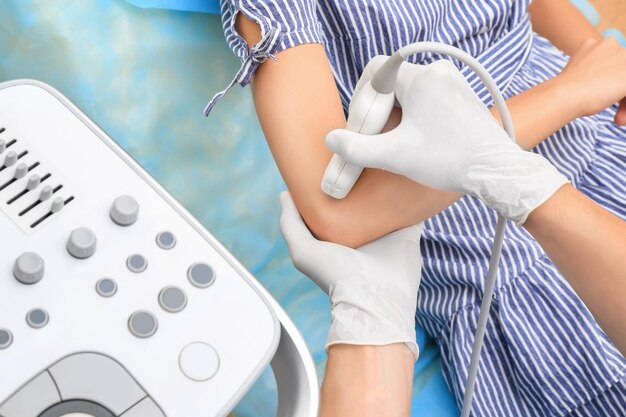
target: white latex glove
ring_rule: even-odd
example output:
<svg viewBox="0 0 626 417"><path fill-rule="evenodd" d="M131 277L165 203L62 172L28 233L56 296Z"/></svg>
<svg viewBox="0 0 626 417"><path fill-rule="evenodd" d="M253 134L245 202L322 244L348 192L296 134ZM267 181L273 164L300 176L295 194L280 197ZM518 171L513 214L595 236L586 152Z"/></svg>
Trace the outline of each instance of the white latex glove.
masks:
<svg viewBox="0 0 626 417"><path fill-rule="evenodd" d="M524 223L528 215L568 181L543 156L523 150L511 140L473 91L465 79L451 62L442 60L426 66L404 63L400 68L395 94L403 111L401 124L393 130L379 135L364 135L342 129L333 131L327 135L326 144L334 152L355 165L382 169L406 176L429 187L473 195L479 198L488 206L519 225ZM382 65L378 57L375 65Z"/></svg>
<svg viewBox="0 0 626 417"><path fill-rule="evenodd" d="M405 343L418 360L418 352L415 330L415 314L422 262L419 245L422 228L422 224L401 229L357 249L319 240L313 237L301 217L289 193L284 192L280 195L282 210L280 225L296 268L315 282L330 298L332 309L332 318L326 348L335 344L384 345L395 343Z"/></svg>
<svg viewBox="0 0 626 417"><path fill-rule="evenodd" d="M389 58L389 56L383 55L377 55L371 59L365 67L354 89L353 96L356 96L358 92L362 89L365 84L371 80L374 75L378 70Z"/></svg>

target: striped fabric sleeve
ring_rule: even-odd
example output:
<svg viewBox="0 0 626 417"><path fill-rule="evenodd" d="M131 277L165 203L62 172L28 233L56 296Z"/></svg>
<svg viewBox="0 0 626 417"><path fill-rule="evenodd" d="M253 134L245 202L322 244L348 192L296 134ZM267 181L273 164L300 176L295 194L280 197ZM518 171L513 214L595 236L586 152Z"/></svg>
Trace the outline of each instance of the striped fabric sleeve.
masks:
<svg viewBox="0 0 626 417"><path fill-rule="evenodd" d="M274 54L288 48L302 44L311 43L323 43L323 39L321 25L316 15L316 0L221 0L222 23L227 43L233 51L240 59L242 64L238 72L228 86L213 97L206 107L204 112L207 117L214 106L235 83L246 86L259 65L268 59L277 60ZM261 32L261 40L249 48L246 42L237 31L235 27L236 18L239 12L259 25Z"/></svg>

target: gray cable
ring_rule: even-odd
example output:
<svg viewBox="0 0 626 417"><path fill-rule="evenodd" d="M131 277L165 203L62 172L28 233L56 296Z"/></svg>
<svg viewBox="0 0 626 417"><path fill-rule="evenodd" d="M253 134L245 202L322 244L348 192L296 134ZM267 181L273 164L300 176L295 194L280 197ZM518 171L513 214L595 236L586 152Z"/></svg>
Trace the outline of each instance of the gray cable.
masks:
<svg viewBox="0 0 626 417"><path fill-rule="evenodd" d="M431 52L448 55L458 59L466 64L478 75L489 91L501 116L504 128L511 139L515 142L515 132L512 120L505 101L497 85L484 67L475 59L466 53L452 46L431 42L422 42L408 45L395 52L392 56L377 72L372 79L372 87L378 86L387 90L391 80L395 83L400 64L409 56L414 54ZM494 241L480 311L472 352L465 390L461 417L469 417L472 403L480 358L496 280L506 224L506 220L499 214L494 237Z"/></svg>

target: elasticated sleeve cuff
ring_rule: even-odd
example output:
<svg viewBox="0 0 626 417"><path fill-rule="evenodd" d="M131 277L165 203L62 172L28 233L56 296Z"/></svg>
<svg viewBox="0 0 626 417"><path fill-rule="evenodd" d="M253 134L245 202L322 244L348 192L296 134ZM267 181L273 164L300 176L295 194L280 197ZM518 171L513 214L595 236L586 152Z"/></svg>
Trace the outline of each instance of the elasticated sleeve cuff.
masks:
<svg viewBox="0 0 626 417"><path fill-rule="evenodd" d="M240 59L242 63L240 68L226 88L214 95L207 105L204 112L207 117L213 107L226 93L233 86L237 83L242 86L246 86L259 65L268 59L277 60L274 54L283 50L299 45L309 43L318 43L323 44L321 26L316 16L314 0L222 0L221 6L223 27L227 43L232 50ZM261 30L261 40L250 48L244 39L240 36L235 27L236 17L241 12L248 18L256 22Z"/></svg>

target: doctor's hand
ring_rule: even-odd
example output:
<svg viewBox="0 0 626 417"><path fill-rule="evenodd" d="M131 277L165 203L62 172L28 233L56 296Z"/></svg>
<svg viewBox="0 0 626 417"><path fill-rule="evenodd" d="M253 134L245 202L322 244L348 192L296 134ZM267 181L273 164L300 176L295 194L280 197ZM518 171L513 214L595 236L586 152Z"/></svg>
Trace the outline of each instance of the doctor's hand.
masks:
<svg viewBox="0 0 626 417"><path fill-rule="evenodd" d="M327 135L326 144L331 150L355 165L386 170L408 177L427 186L446 191L460 192L478 197L488 206L519 224L523 224L529 214L568 181L542 156L523 150L509 138L471 88L465 79L451 62L442 60L426 66L403 63L398 74L395 95L402 108L402 121L394 130L378 135L365 135L342 129L332 131Z"/></svg>
<svg viewBox="0 0 626 417"><path fill-rule="evenodd" d="M311 279L329 295L332 307L332 319L326 348L336 344L373 345L387 345L397 343L405 343L417 360L418 354L415 330L415 316L417 295L421 274L420 240L422 225L411 226L389 234L356 250L333 243L318 240L312 235L302 219L289 193L284 191L280 196L282 209L280 225L296 268Z"/></svg>

